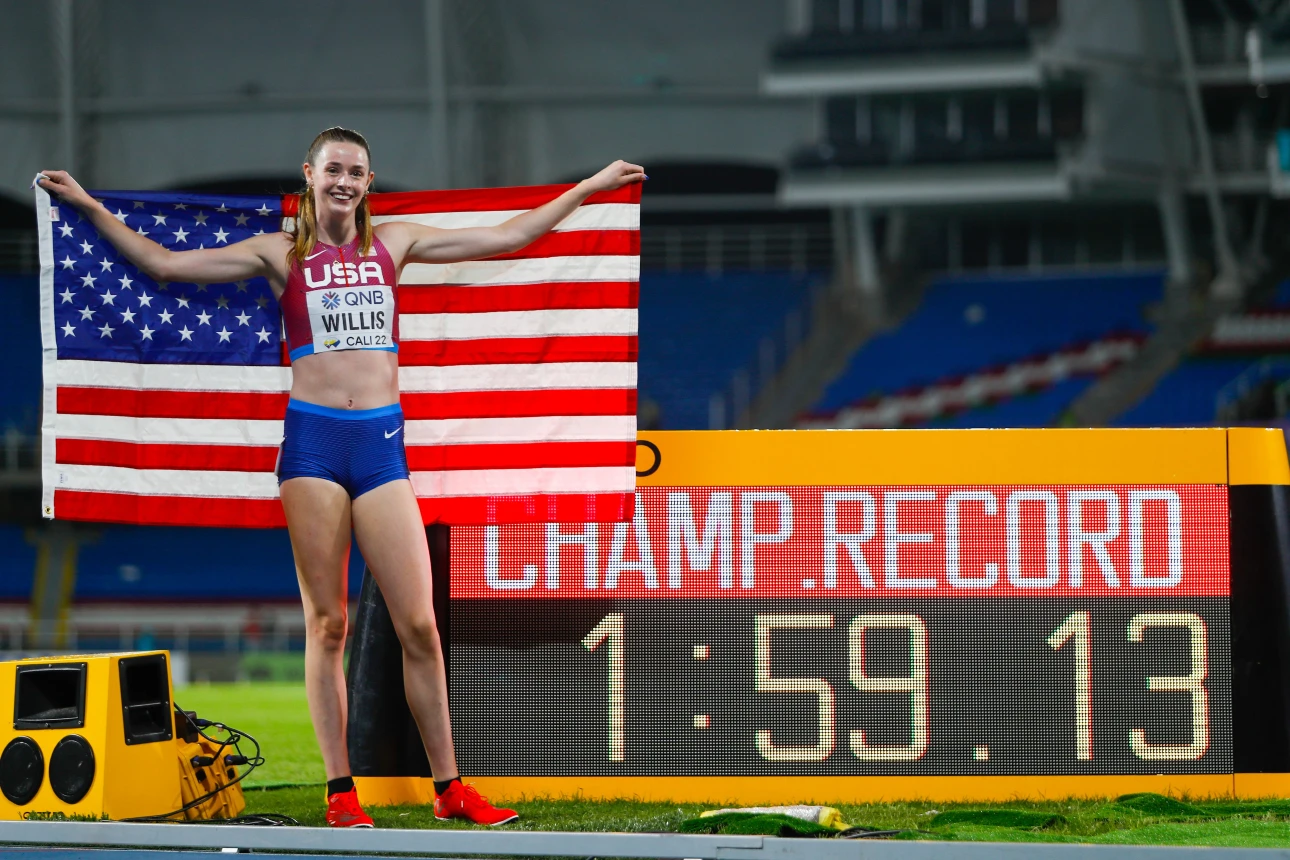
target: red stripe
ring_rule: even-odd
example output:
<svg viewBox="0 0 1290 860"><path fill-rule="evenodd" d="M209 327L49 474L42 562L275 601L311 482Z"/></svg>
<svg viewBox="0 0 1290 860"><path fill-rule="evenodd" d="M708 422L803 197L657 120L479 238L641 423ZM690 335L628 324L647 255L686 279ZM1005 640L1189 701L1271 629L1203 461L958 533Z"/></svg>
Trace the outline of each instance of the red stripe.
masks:
<svg viewBox="0 0 1290 860"><path fill-rule="evenodd" d="M637 336L556 336L541 338L524 338L418 341L402 341L398 355L400 364L406 366L450 366L496 364L522 364L576 362L627 362L636 360L638 351Z"/></svg>
<svg viewBox="0 0 1290 860"><path fill-rule="evenodd" d="M637 392L633 389L556 389L552 390L536 390L402 394L401 403L406 418L427 420L455 418L528 417L589 415L630 415L636 412Z"/></svg>
<svg viewBox="0 0 1290 860"><path fill-rule="evenodd" d="M275 467L278 450L277 446L233 446L192 444L138 443L61 438L56 441L56 462L68 465L112 466L129 468L219 471L271 472Z"/></svg>
<svg viewBox="0 0 1290 860"><path fill-rule="evenodd" d="M638 230L579 230L548 233L519 251L495 256L487 259L504 260L574 256L640 255L640 234Z"/></svg>
<svg viewBox="0 0 1290 860"><path fill-rule="evenodd" d="M213 392L140 390L84 387L58 387L57 406L59 414L113 415L143 418L216 418L239 419L282 419L289 397L287 392Z"/></svg>
<svg viewBox="0 0 1290 860"><path fill-rule="evenodd" d="M637 396L635 389L553 389L508 391L427 393L402 393L401 403L407 419L521 417L592 415L626 415L635 413ZM112 415L139 418L219 418L261 420L282 420L289 395L240 392L210 393L92 388L59 388L58 393L58 414Z"/></svg>
<svg viewBox="0 0 1290 860"><path fill-rule="evenodd" d="M400 314L417 313L487 312L554 309L636 308L639 302L639 284L635 282L577 282L571 283L552 282L522 285L482 286L399 285Z"/></svg>
<svg viewBox="0 0 1290 860"><path fill-rule="evenodd" d="M571 185L546 185L525 187L383 193L372 193L369 199L372 215L400 215L443 212L531 209L550 201L575 186ZM641 185L636 183L611 192L596 193L582 205L604 203L640 203ZM289 194L282 197L283 216L291 217L297 214L298 195Z"/></svg>
<svg viewBox="0 0 1290 860"><path fill-rule="evenodd" d="M53 498L57 519L126 523L146 525L198 525L210 527L243 527L280 528L286 525L281 504L278 499L219 499L161 496L137 496L124 494L63 490L56 490Z"/></svg>
<svg viewBox="0 0 1290 860"><path fill-rule="evenodd" d="M211 527L245 527L280 528L286 526L280 500L242 500L160 496L144 497L121 494L63 490L56 490L54 501L57 519L156 525L199 525ZM630 520L633 509L633 493L550 494L497 498L486 497L424 498L418 500L424 523L442 522L453 525L487 525L496 523L587 522L619 522Z"/></svg>
<svg viewBox="0 0 1290 860"><path fill-rule="evenodd" d="M424 498L418 500L424 523L442 522L452 525L478 525L558 522L567 523L631 521L633 511L633 492L592 494L539 494L523 496L493 497Z"/></svg>
<svg viewBox="0 0 1290 860"><path fill-rule="evenodd" d="M407 451L408 464L411 471L473 470L572 467L602 467L634 465L636 446L634 442L547 442L512 444L453 445L437 446L408 446Z"/></svg>

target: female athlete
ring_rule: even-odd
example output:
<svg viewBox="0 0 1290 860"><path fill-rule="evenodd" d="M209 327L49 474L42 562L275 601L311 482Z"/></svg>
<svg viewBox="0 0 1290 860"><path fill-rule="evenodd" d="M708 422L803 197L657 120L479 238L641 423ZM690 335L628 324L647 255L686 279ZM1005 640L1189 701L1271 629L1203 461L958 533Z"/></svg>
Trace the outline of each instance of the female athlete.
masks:
<svg viewBox="0 0 1290 860"><path fill-rule="evenodd" d="M358 132L335 127L318 134L308 151L295 231L260 235L223 248L174 252L133 231L87 194L66 171L44 171L40 186L81 210L103 236L151 279L170 282L218 283L264 276L282 307L293 370L278 475L307 623L306 693L328 780L327 822L336 827L371 827L373 822L360 807L350 770L346 744L347 699L342 659L347 629L346 576L351 530L383 593L403 649L405 692L428 756L435 783L435 816L492 825L517 820L515 811L496 808L459 777L451 732L444 665L432 604L430 559L423 525L406 464L398 386L397 278L406 262L447 263L485 258L522 249L555 227L592 194L644 180L643 168L619 160L547 203L492 227L444 229L396 221L373 226L367 196L374 178L368 144ZM366 338L329 335L323 321L337 294L350 290L378 291L387 313L372 312Z"/></svg>

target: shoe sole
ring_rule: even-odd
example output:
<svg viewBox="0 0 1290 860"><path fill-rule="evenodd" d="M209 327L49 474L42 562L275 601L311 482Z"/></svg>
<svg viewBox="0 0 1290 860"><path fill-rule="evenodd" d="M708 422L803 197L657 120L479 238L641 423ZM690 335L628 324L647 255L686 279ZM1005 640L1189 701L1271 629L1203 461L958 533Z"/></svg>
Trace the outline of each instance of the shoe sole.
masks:
<svg viewBox="0 0 1290 860"><path fill-rule="evenodd" d="M505 824L511 823L518 820L519 818L518 814L503 820L486 825L484 826L499 826ZM443 817L436 814L434 819L441 821L447 821L454 820L454 816ZM471 822L474 823L479 824L482 822Z"/></svg>
<svg viewBox="0 0 1290 860"><path fill-rule="evenodd" d="M346 825L327 825L335 829L374 829L374 824L358 823L360 824Z"/></svg>

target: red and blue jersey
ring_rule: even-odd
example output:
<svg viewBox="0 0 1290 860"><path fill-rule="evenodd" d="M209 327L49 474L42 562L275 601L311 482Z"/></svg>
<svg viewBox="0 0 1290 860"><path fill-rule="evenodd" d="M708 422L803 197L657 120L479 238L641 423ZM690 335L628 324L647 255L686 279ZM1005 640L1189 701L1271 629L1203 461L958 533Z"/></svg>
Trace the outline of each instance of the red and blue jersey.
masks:
<svg viewBox="0 0 1290 860"><path fill-rule="evenodd" d="M280 302L291 361L310 354L355 349L398 351L397 275L391 255L375 236L369 254L361 257L359 237L342 248L319 242L302 263L292 262Z"/></svg>

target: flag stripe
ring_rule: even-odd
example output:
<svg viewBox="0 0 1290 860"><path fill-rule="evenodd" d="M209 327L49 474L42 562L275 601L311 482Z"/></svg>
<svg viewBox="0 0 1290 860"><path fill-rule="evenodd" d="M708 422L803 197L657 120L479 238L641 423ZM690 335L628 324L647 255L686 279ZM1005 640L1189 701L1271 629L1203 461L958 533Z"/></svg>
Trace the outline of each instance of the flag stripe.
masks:
<svg viewBox="0 0 1290 860"><path fill-rule="evenodd" d="M639 258L628 256L558 256L528 259L471 261L443 264L411 263L405 265L400 276L400 285L509 285L539 283L554 281L589 281L593 282L639 280Z"/></svg>
<svg viewBox="0 0 1290 860"><path fill-rule="evenodd" d="M273 472L276 466L279 446L176 444L162 443L158 444L64 438L57 441L56 456L58 464L75 465L98 465L140 469L196 470L254 472Z"/></svg>
<svg viewBox="0 0 1290 860"><path fill-rule="evenodd" d="M436 446L415 446L407 448L408 466L413 471L478 470L492 468L520 469L571 466L635 466L635 441L625 442L544 442L520 444L460 445Z"/></svg>
<svg viewBox="0 0 1290 860"><path fill-rule="evenodd" d="M399 314L400 340L458 340L563 336L604 335L635 336L637 329L637 310L619 308L505 311L473 313Z"/></svg>
<svg viewBox="0 0 1290 860"><path fill-rule="evenodd" d="M550 201L574 186L571 185L544 185L520 187L401 192L374 194L371 198L373 216L387 215L498 210L529 210ZM600 204L635 204L639 201L640 185L631 185L612 191L595 193L583 204L583 208ZM283 200L284 215L295 215L296 195L286 195Z"/></svg>
<svg viewBox="0 0 1290 860"><path fill-rule="evenodd" d="M609 282L553 283L483 287L434 286L409 285L400 287L399 298L402 318L409 314L470 313L557 309L637 308L640 287L635 281Z"/></svg>
<svg viewBox="0 0 1290 860"><path fill-rule="evenodd" d="M412 486L418 496L437 498L486 495L495 496L520 495L543 492L593 493L619 490L626 481L635 481L634 466L602 467L577 467L527 469L499 469L436 471L414 471L411 475Z"/></svg>
<svg viewBox="0 0 1290 860"><path fill-rule="evenodd" d="M637 338L618 336L557 336L551 337L481 339L458 341L407 341L400 344L401 359L423 366L444 367L478 364L496 365L503 362L524 365L551 363L587 362L592 363L635 362L637 355Z"/></svg>
<svg viewBox="0 0 1290 860"><path fill-rule="evenodd" d="M215 397L206 392L137 390L82 387L61 387L57 394L58 412L62 414L115 415L142 418L204 418L281 419L289 398L287 393L228 392ZM474 417L532 417L544 415L628 415L636 412L636 393L633 389L565 390L508 391L500 396L494 392L403 393L401 403L405 416L410 419L432 419Z"/></svg>
<svg viewBox="0 0 1290 860"><path fill-rule="evenodd" d="M604 230L639 230L639 206L630 204L607 203L582 206L553 229L558 233ZM394 221L398 221L448 229L496 226L529 210L519 209L505 210L453 211L437 213L413 213L397 215L373 215L373 226Z"/></svg>
<svg viewBox="0 0 1290 860"><path fill-rule="evenodd" d="M398 374L402 392L445 392L508 391L517 389L634 388L636 384L636 366L630 361L593 363L549 363L524 366L508 365L469 365L457 367L401 366ZM284 392L290 388L290 369L283 367L254 367L225 365L138 365L125 363L70 360L59 360L54 373L60 385L140 390L216 392L240 391L263 392Z"/></svg>
<svg viewBox="0 0 1290 860"><path fill-rule="evenodd" d="M509 260L575 256L614 255L639 256L639 231L634 230L591 230L549 233L514 253L496 255L490 260Z"/></svg>

